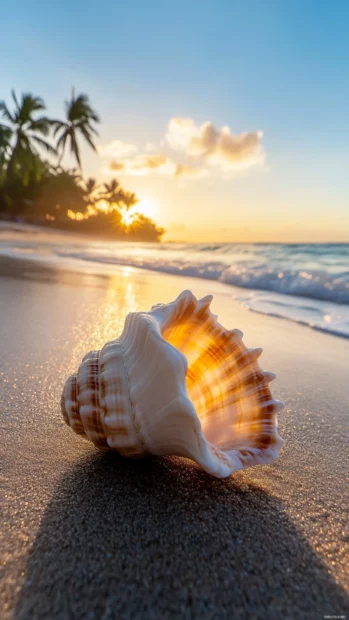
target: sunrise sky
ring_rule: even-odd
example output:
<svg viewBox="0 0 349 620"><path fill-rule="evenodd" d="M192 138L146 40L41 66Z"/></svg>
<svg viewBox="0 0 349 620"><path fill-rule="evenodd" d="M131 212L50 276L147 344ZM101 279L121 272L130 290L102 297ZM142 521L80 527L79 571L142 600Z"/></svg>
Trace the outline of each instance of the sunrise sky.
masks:
<svg viewBox="0 0 349 620"><path fill-rule="evenodd" d="M43 96L51 117L63 115L63 100L69 96L72 85L79 92L87 92L101 119L98 156L84 146L82 150L84 174L104 180L117 176L126 188L139 194L145 213L167 229L166 240L210 241L349 241L349 4L345 1L273 1L196 0L115 2L115 0L50 2L37 0L35 13L27 0L19 0L0 9L3 27L0 43L2 65L0 73L0 99L10 99L10 88Z"/></svg>

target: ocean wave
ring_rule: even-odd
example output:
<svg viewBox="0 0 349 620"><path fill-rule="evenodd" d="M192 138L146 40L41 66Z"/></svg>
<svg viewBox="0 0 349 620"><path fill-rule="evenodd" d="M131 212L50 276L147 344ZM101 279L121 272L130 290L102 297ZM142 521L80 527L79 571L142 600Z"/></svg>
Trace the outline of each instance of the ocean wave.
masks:
<svg viewBox="0 0 349 620"><path fill-rule="evenodd" d="M62 263L80 269L89 263L93 271L104 271L103 266L128 266L160 272L221 282L231 287L231 296L249 310L290 320L330 334L349 338L349 244L341 246L326 244L321 245L221 244L139 244L107 242L68 243L61 247L47 239L43 242L9 241L0 243L0 254L30 260L41 260L56 264Z"/></svg>
<svg viewBox="0 0 349 620"><path fill-rule="evenodd" d="M251 292L244 295L235 296L235 300L241 303L247 309L258 313L289 320L321 332L346 338L349 338L349 312L346 306L333 303L313 300L300 300L296 298L288 296L281 297L277 294L264 293L260 292Z"/></svg>
<svg viewBox="0 0 349 620"><path fill-rule="evenodd" d="M287 295L310 298L325 301L331 301L341 304L349 304L349 271L340 273L330 273L322 270L288 269L283 269L277 266L273 267L258 264L248 265L235 265L225 270L219 279L223 282L244 288L270 291Z"/></svg>
<svg viewBox="0 0 349 620"><path fill-rule="evenodd" d="M140 255L133 254L113 255L100 254L96 251L84 251L74 252L58 251L58 255L76 259L114 265L124 265L173 274L219 281L226 284L248 289L268 291L286 295L316 299L322 301L330 301L340 304L349 304L349 271L343 271L335 273L319 269L284 269L277 265L271 265L264 262L248 261L237 261L231 266L219 261L206 261L182 258L176 258Z"/></svg>

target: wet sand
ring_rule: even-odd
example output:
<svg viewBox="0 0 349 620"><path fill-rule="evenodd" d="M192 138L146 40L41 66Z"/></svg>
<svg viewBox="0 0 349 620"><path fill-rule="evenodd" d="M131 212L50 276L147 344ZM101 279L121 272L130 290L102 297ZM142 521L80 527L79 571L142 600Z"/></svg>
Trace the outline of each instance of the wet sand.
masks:
<svg viewBox="0 0 349 620"><path fill-rule="evenodd" d="M0 326L1 364L0 420L1 492L2 500L0 605L4 618L37 619L75 618L160 620L169 619L322 618L326 615L344 615L349 613L348 443L349 431L348 402L349 342L285 321L250 313L231 300L231 289L222 284L122 268L112 277L55 270L20 261L0 259ZM277 463L234 474L227 480L215 480L191 462L176 458L154 458L133 462L111 454L103 455L71 432L60 417L59 399L64 379L77 365L83 354L119 334L126 313L173 299L184 288L191 288L196 295L215 294L212 308L224 325L243 329L247 346L264 346L260 365L277 373L272 392L288 404L279 417L281 434L286 442Z"/></svg>

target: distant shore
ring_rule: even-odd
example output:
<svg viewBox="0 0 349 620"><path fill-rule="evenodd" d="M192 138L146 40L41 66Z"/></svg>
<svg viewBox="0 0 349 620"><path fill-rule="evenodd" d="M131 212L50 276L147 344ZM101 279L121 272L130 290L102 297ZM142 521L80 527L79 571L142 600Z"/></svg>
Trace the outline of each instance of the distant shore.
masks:
<svg viewBox="0 0 349 620"><path fill-rule="evenodd" d="M62 238L77 238L85 241L89 239L98 240L122 242L135 242L135 239L128 239L124 237L119 238L112 234L103 233L95 234L90 231L77 231L56 227L49 224L40 223L18 222L4 219L0 219L0 239L2 234L12 233L17 235L21 234L29 236L34 235L55 235ZM148 243L160 243L160 241L152 240ZM147 239L142 242L147 243Z"/></svg>

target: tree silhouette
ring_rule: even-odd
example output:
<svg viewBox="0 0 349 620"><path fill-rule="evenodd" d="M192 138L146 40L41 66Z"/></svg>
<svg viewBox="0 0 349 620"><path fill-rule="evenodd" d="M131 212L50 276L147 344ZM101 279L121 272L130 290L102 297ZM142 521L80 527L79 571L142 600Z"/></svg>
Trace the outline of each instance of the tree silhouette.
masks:
<svg viewBox="0 0 349 620"><path fill-rule="evenodd" d="M81 165L80 150L78 144L78 136L83 137L94 151L97 151L93 139L93 134L98 137L98 133L92 124L100 122L98 114L94 111L89 102L87 94L81 94L75 97L75 92L73 88L70 100L65 101L66 117L66 121L54 120L54 136L58 137L57 146L57 150L61 152L59 163L61 162L64 154L66 145L70 145L70 151L75 158L81 170Z"/></svg>
<svg viewBox="0 0 349 620"><path fill-rule="evenodd" d="M53 122L47 116L41 116L37 117L36 114L46 109L46 107L42 99L29 93L23 94L20 103L18 100L14 90L11 92L15 107L12 113L4 101L0 101L0 112L5 120L9 124L2 124L2 139L7 141L7 151L11 150L7 163L7 175L11 176L17 172L28 176L29 171L37 172L38 168L36 164L39 153L38 148L44 149L48 154L56 154L56 149L45 139L48 135ZM24 181L29 180L24 177Z"/></svg>

